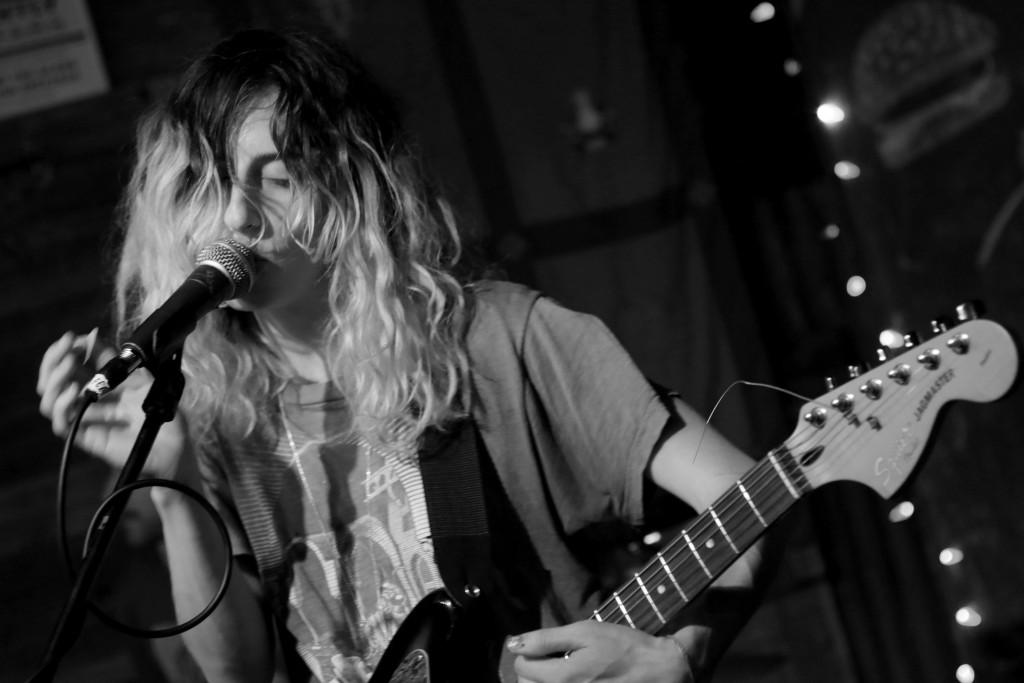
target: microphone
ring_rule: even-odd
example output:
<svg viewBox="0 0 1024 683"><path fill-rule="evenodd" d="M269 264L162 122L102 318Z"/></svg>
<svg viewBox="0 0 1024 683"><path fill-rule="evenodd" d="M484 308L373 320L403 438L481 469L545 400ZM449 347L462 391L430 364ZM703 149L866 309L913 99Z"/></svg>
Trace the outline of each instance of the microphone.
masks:
<svg viewBox="0 0 1024 683"><path fill-rule="evenodd" d="M254 280L254 258L250 249L236 241L227 239L206 246L197 255L195 268L185 281L167 300L164 304L143 321L121 346L119 354L104 365L82 390L82 395L93 400L97 400L120 384L139 367L157 365L179 349L186 336L193 331L199 319L226 301L251 290Z"/></svg>

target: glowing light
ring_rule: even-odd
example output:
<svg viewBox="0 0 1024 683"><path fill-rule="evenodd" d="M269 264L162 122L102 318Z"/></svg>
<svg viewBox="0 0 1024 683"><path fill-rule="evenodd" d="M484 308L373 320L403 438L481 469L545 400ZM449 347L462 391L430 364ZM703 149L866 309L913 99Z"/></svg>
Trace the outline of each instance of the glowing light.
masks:
<svg viewBox="0 0 1024 683"><path fill-rule="evenodd" d="M662 537L661 533L657 531L654 531L647 534L643 538L643 543L648 546L653 546L657 544L661 541Z"/></svg>
<svg viewBox="0 0 1024 683"><path fill-rule="evenodd" d="M849 180L854 179L860 176L860 168L855 163L848 161L839 161L834 166L834 172L837 177L843 180Z"/></svg>
<svg viewBox="0 0 1024 683"><path fill-rule="evenodd" d="M973 607L965 606L957 609L955 616L957 623L966 627L975 627L981 624L983 618Z"/></svg>
<svg viewBox="0 0 1024 683"><path fill-rule="evenodd" d="M802 65L796 59L788 58L783 62L783 68L785 73L790 76L797 76L802 70Z"/></svg>
<svg viewBox="0 0 1024 683"><path fill-rule="evenodd" d="M960 683L974 683L975 679L975 670L970 664L961 664L956 671L956 680Z"/></svg>
<svg viewBox="0 0 1024 683"><path fill-rule="evenodd" d="M913 503L908 501L903 501L895 506L890 510L889 517L891 522L896 523L904 521L910 518L914 514L915 510Z"/></svg>
<svg viewBox="0 0 1024 683"><path fill-rule="evenodd" d="M834 102L824 102L817 107L816 114L819 120L827 126L833 126L842 122L845 118L845 112L843 108Z"/></svg>
<svg viewBox="0 0 1024 683"><path fill-rule="evenodd" d="M879 335L879 342L881 345L890 349L898 349L903 347L903 337L901 333L892 329L885 329Z"/></svg>
<svg viewBox="0 0 1024 683"><path fill-rule="evenodd" d="M847 281L846 289L849 296L853 297L857 297L863 294L866 290L866 282L864 278L858 275L856 275L849 278Z"/></svg>
<svg viewBox="0 0 1024 683"><path fill-rule="evenodd" d="M826 225L822 232L822 236L824 239L831 240L838 238L840 234L840 230L839 226L833 223Z"/></svg>
<svg viewBox="0 0 1024 683"><path fill-rule="evenodd" d="M775 8L771 3L763 2L755 6L749 16L754 23L762 23L771 20L775 15Z"/></svg>
<svg viewBox="0 0 1024 683"><path fill-rule="evenodd" d="M958 564L963 560L964 554L959 548L952 547L948 547L939 552L939 562L945 566L952 566Z"/></svg>

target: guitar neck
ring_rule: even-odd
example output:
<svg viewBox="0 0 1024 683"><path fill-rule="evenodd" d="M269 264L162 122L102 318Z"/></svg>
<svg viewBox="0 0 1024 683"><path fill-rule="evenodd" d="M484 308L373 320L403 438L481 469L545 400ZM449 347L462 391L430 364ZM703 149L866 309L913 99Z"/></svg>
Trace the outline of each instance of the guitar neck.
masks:
<svg viewBox="0 0 1024 683"><path fill-rule="evenodd" d="M592 614L591 619L625 625L652 633L657 632L699 594L749 547L797 500L812 487L788 450L781 448L770 453L689 524L651 560Z"/></svg>

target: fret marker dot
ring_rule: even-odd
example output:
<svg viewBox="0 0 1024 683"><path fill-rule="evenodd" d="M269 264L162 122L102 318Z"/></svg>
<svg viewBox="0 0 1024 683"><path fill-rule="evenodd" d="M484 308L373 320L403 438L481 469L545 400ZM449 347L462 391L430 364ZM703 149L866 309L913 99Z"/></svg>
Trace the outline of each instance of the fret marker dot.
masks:
<svg viewBox="0 0 1024 683"><path fill-rule="evenodd" d="M663 585L658 585L656 589L656 592L660 595L665 593L667 588Z"/></svg>
<svg viewBox="0 0 1024 683"><path fill-rule="evenodd" d="M714 539L708 539L708 540L705 544L705 548L711 549L715 546L715 542Z"/></svg>

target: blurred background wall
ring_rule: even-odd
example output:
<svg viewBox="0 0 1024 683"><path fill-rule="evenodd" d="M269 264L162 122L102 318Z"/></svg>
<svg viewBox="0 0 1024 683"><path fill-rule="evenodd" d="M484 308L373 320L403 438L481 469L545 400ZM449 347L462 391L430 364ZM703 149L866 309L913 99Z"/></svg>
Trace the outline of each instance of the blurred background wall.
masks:
<svg viewBox="0 0 1024 683"><path fill-rule="evenodd" d="M928 334L928 322L965 300L982 300L992 317L1019 331L1022 322L1024 227L1023 47L1024 6L1008 0L718 3L470 0L6 0L0 6L0 341L7 398L0 413L0 681L24 681L39 661L69 587L56 547L52 512L59 445L37 413L36 368L45 347L65 330L108 329L112 229L138 114L165 95L189 59L232 30L249 26L315 28L343 37L402 102L408 125L469 230L509 275L606 320L651 378L677 389L707 413L735 380L771 383L814 397L852 362L872 362L881 329ZM1022 475L1019 392L995 404L953 406L935 431L930 458L909 486L888 502L853 484L836 484L815 492L794 511L790 546L768 599L727 657L717 681L1024 681L1023 517L1016 508ZM157 538L145 504L136 503L96 595L108 609L142 626L169 620ZM57 680L196 681L173 640L138 642L90 619ZM757 458L796 428L801 401L742 385L725 393L712 422ZM75 461L68 514L72 535L79 540L112 475L95 461ZM639 560L653 548L638 540L624 547L625 561ZM904 500L915 504L910 518L890 514Z"/></svg>

